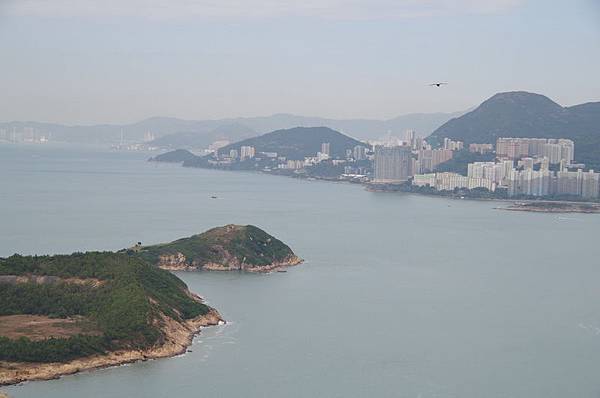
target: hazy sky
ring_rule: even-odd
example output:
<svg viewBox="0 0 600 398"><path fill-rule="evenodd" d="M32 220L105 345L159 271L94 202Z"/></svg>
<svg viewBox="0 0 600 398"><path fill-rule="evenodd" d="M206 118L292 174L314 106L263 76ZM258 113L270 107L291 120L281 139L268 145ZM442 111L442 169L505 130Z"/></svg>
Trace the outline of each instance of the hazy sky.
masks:
<svg viewBox="0 0 600 398"><path fill-rule="evenodd" d="M172 116L193 119L266 115L283 112L313 116L390 118L404 113L464 110L500 91L524 90L542 93L564 105L600 100L600 0L583 0L271 0L0 0L0 121L31 120L72 123L129 122L152 116ZM435 81L448 81L450 85L436 89L425 84Z"/></svg>

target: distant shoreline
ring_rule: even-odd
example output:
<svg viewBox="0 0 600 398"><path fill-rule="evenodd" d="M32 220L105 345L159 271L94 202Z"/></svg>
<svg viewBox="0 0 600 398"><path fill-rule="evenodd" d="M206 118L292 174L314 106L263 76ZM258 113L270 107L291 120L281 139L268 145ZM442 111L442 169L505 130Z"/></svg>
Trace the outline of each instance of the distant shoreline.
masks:
<svg viewBox="0 0 600 398"><path fill-rule="evenodd" d="M268 172L261 170L232 170L224 168L207 167L184 166L180 163L176 163L183 167L197 169L231 172L239 172L291 178L299 180L320 181L338 183L343 183L363 186L365 190L372 192L380 192L384 193L397 192L413 194L425 196L459 200L484 201L490 201L520 203L544 203L565 204L600 205L600 202L590 201L551 200L542 198L538 199L525 199L498 197L475 197L468 194L460 193L456 194L452 192L444 193L440 193L443 191L435 191L439 193L432 193L395 189L373 189L373 185L369 183L355 181L328 177L310 176ZM153 160L154 163L158 163L175 164L172 162L164 162ZM559 211L542 211L540 210L536 212L557 213ZM592 214L597 212L589 212L581 211L580 213ZM533 212L535 210L520 210L523 211L529 211ZM499 210L506 210L506 208L499 208ZM518 209L511 209L510 210L515 211ZM567 212L575 212L573 211L564 211Z"/></svg>

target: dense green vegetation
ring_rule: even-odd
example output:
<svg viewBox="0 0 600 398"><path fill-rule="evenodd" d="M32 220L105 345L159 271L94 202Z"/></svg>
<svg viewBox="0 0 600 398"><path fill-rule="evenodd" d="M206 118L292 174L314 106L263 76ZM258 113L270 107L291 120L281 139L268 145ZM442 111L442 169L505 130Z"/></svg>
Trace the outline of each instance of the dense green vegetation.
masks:
<svg viewBox="0 0 600 398"><path fill-rule="evenodd" d="M3 338L0 342L0 360L41 361L65 361L75 357L117 348L133 347L140 348L155 344L161 337L161 332L155 321L163 313L177 320L187 319L209 312L207 306L192 299L187 295L185 284L172 274L156 268L139 258L123 254L93 252L54 256L14 256L0 260L0 275L50 275L65 278L94 278L103 281L98 285L61 282L45 284L27 283L10 284L4 283L0 285L0 315L30 314L62 318L77 315L86 317L102 332L102 336L76 336L66 339L51 339L33 342L26 339L14 340Z"/></svg>
<svg viewBox="0 0 600 398"><path fill-rule="evenodd" d="M227 265L226 253L252 266L262 266L283 260L293 254L290 248L282 242L259 228L251 225L243 226L230 225L223 227L215 228L200 234L177 240L171 243L148 246L143 247L139 252L129 251L130 254L137 256L153 264L158 264L160 255L171 255L179 253L183 254L190 265L193 263L201 266L209 262Z"/></svg>
<svg viewBox="0 0 600 398"><path fill-rule="evenodd" d="M335 165L330 161L324 161L311 166L306 168L306 172L307 176L315 177L320 178L337 178L344 173L344 165Z"/></svg>
<svg viewBox="0 0 600 398"><path fill-rule="evenodd" d="M26 338L21 338L13 340L0 336L0 360L20 362L62 362L78 358L95 354L101 354L111 348L105 338L98 336L92 336L78 335L67 339L52 338L41 341L32 341Z"/></svg>
<svg viewBox="0 0 600 398"><path fill-rule="evenodd" d="M481 104L478 108L460 117L450 120L433 132L426 140L435 145L441 143L444 137L460 140L466 143L490 143L495 144L498 137L568 138L575 142L575 161L586 163L588 168L600 169L600 102L583 104L570 107L563 107L544 96L525 92L510 92L497 94Z"/></svg>
<svg viewBox="0 0 600 398"><path fill-rule="evenodd" d="M468 167L468 163L479 162L493 161L495 157L493 153L485 154L471 153L466 149L458 151L453 152L453 158L445 162L440 164L436 167L436 171L441 172L452 172L464 175L467 175Z"/></svg>

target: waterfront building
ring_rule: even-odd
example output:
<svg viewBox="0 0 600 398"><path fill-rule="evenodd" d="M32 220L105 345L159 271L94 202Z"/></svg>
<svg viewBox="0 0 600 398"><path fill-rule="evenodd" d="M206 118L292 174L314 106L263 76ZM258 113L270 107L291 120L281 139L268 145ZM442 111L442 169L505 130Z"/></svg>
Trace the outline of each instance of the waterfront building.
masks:
<svg viewBox="0 0 600 398"><path fill-rule="evenodd" d="M331 156L330 149L330 143L322 143L321 146L321 151L319 151L323 154L325 154L329 157Z"/></svg>
<svg viewBox="0 0 600 398"><path fill-rule="evenodd" d="M238 157L238 151L235 149L231 149L229 152L229 157L232 159L237 159Z"/></svg>
<svg viewBox="0 0 600 398"><path fill-rule="evenodd" d="M240 151L240 160L242 161L246 159L250 159L254 157L256 152L255 148L252 146L241 146Z"/></svg>
<svg viewBox="0 0 600 398"><path fill-rule="evenodd" d="M378 183L397 184L406 182L411 175L412 155L410 146L394 146L390 147L380 146L375 147L375 159L374 163L375 173L373 182Z"/></svg>
<svg viewBox="0 0 600 398"><path fill-rule="evenodd" d="M444 173L437 173L419 174L415 175L412 181L412 185L421 187L425 186L429 186L439 191L452 191L456 189L468 189L485 188L492 192L494 192L496 188L496 183L490 179L484 178L478 178L465 176L455 173L442 172Z"/></svg>
<svg viewBox="0 0 600 398"><path fill-rule="evenodd" d="M530 168L521 170L512 169L508 179L508 190L509 196L523 195L534 196L545 196L551 194L553 190L553 176L551 172L547 170L536 171Z"/></svg>
<svg viewBox="0 0 600 398"><path fill-rule="evenodd" d="M582 190L581 197L588 199L594 199L600 197L600 173L596 173L592 170L590 171L583 173Z"/></svg>
<svg viewBox="0 0 600 398"><path fill-rule="evenodd" d="M436 187L436 173L429 173L425 174L418 174L414 175L412 182L412 185L421 187L428 186L434 188Z"/></svg>
<svg viewBox="0 0 600 398"><path fill-rule="evenodd" d="M572 171L562 170L555 173L547 169L540 168L540 170L536 171L532 169L517 170L515 169L511 170L508 182L508 190L509 196L523 195L534 196L545 196L549 195L570 196L576 196L588 199L594 199L600 197L600 174L593 171L584 172L580 169L576 171Z"/></svg>

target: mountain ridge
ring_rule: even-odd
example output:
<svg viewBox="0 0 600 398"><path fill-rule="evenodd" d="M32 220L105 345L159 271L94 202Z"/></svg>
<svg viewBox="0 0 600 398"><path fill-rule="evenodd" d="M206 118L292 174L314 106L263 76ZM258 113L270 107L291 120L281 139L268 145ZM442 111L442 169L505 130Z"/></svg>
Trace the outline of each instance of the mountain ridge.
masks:
<svg viewBox="0 0 600 398"><path fill-rule="evenodd" d="M260 135L271 131L299 126L306 127L314 127L325 126L364 139L376 139L390 132L399 135L408 129L415 129L420 136L426 136L446 121L465 112L439 113L413 113L402 115L389 119L370 119L366 118L348 119L341 119L303 116L286 113L278 113L268 116L223 118L219 119L196 120L157 116L144 119L137 122L126 124L97 124L93 125L65 124L30 121L22 121L0 122L0 129L11 130L17 128L31 127L46 135L52 133L53 140L77 143L115 144L121 142L121 130L126 142L139 142L143 140L145 132L152 131L158 139L171 134L185 133L190 134L206 135L215 130L228 125L242 125ZM241 137L225 137L232 141Z"/></svg>
<svg viewBox="0 0 600 398"><path fill-rule="evenodd" d="M490 143L495 144L498 137L564 138L571 139L575 142L575 160L584 163L593 168L600 168L600 102L589 102L568 107L564 107L544 95L523 91L498 93L484 101L474 110L454 119L449 120L433 132L428 138L431 143L438 144L445 138L464 141L467 145L471 143Z"/></svg>

